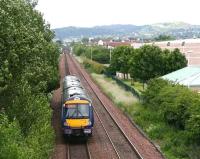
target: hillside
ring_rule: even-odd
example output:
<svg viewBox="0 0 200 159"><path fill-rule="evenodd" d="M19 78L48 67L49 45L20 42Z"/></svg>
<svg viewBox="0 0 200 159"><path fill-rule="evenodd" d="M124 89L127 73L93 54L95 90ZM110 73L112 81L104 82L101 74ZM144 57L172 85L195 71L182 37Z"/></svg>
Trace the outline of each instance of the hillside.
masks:
<svg viewBox="0 0 200 159"><path fill-rule="evenodd" d="M55 35L56 33L56 38L63 40L64 39L76 38L87 37L123 37L150 38L155 37L161 34L165 34L173 36L178 39L181 38L189 38L200 37L200 26L198 25L192 25L187 23L181 22L176 22L174 23L160 23L149 25L135 26L137 25L113 25L97 26L89 28L79 27L67 27L54 29Z"/></svg>

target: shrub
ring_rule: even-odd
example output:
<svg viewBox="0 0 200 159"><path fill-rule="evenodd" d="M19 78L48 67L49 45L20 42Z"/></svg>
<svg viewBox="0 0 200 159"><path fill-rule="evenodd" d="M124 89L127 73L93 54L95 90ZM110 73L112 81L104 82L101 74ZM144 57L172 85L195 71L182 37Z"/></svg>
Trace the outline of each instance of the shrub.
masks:
<svg viewBox="0 0 200 159"><path fill-rule="evenodd" d="M194 141L199 144L200 138L200 99L198 94L192 91L186 87L168 82L161 79L155 79L150 81L146 91L143 94L144 104L148 106L154 111L155 111L160 114L160 117L162 117L164 121L170 125L175 127L178 130L182 130L186 133L185 134L184 140L187 141L191 140L194 144Z"/></svg>
<svg viewBox="0 0 200 159"><path fill-rule="evenodd" d="M159 78L158 79L154 79L150 80L147 86L146 92L145 90L142 94L142 96L144 104L150 106L152 108L159 109L157 108L161 105L158 104L160 99L159 97L159 93L160 93L162 89L168 85L169 85L170 82L167 81Z"/></svg>
<svg viewBox="0 0 200 159"><path fill-rule="evenodd" d="M84 67L90 71L98 74L102 74L105 70L105 66L103 66L103 65L98 63L94 61L92 61L88 59L84 59L83 62Z"/></svg>
<svg viewBox="0 0 200 159"><path fill-rule="evenodd" d="M189 102L192 102L192 105L187 109L187 113L189 114L188 120L186 122L186 130L188 131L190 139L192 139L192 143L194 141L200 145L200 96L196 94L197 95L193 95L193 99Z"/></svg>

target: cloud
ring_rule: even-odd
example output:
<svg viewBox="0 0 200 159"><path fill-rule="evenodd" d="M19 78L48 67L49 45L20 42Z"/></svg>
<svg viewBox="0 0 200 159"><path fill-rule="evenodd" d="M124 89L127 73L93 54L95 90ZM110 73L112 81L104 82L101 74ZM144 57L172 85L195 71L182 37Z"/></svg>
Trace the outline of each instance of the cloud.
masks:
<svg viewBox="0 0 200 159"><path fill-rule="evenodd" d="M199 4L198 0L40 0L37 8L39 10L44 14L44 18L51 24L53 28L59 27L70 26L91 26L111 24L136 24L138 25L156 23L161 22L182 21L189 22L193 24L200 24L200 20L198 16L200 12L198 8Z"/></svg>

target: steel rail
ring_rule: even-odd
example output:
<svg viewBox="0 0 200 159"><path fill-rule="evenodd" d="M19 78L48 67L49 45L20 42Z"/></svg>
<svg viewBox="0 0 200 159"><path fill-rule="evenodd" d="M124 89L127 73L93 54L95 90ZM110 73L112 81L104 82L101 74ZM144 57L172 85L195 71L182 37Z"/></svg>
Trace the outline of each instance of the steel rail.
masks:
<svg viewBox="0 0 200 159"><path fill-rule="evenodd" d="M109 134L108 133L108 132L105 127L102 121L95 108L93 108L95 113L96 113L97 117L99 120L108 138L113 148L119 159L121 158L118 151L117 150Z"/></svg>
<svg viewBox="0 0 200 159"><path fill-rule="evenodd" d="M70 75L73 73L70 72L69 65L67 61L66 52L65 54L65 58L64 56L65 60L65 75ZM88 159L92 159L91 154L89 150L88 143L86 142L85 144L87 153ZM70 154L70 143L68 143L67 148L67 159L72 159L72 158Z"/></svg>
<svg viewBox="0 0 200 159"><path fill-rule="evenodd" d="M67 159L76 159L76 158L80 159L80 157L76 156L74 158L72 153L71 155L70 144L68 144L67 149ZM87 157L88 159L92 159L91 154L89 150L89 148L87 142L86 143L81 145L82 146L84 146L84 148L86 151Z"/></svg>
<svg viewBox="0 0 200 159"><path fill-rule="evenodd" d="M89 82L88 82L86 77L85 76L85 75L81 69L79 69L76 63L72 57L71 56L70 54L69 56L71 60L74 64L74 65L77 69L82 75L83 77L86 81L90 87L91 89L94 93L97 98L103 106L104 107L106 111L110 116L121 132L122 134L128 142L129 144L135 152L138 158L140 159L144 159L135 146L130 140L127 135L126 135L124 131L118 123L117 123L115 118L114 117L109 111L102 100L100 99L95 91Z"/></svg>

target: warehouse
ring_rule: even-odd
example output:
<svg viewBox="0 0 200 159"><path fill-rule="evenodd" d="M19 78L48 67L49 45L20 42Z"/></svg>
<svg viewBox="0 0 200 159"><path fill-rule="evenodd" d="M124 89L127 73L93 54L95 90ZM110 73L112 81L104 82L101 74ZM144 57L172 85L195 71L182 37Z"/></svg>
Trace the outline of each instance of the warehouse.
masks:
<svg viewBox="0 0 200 159"><path fill-rule="evenodd" d="M200 66L188 66L190 67L186 67L176 71L163 76L161 77L164 79L171 81L176 82L182 85L187 86L187 87L197 91L200 92Z"/></svg>

